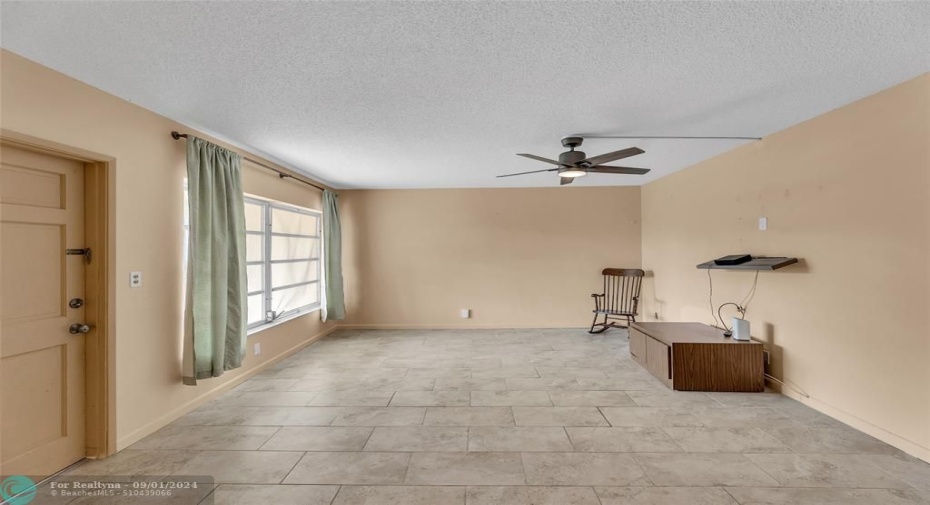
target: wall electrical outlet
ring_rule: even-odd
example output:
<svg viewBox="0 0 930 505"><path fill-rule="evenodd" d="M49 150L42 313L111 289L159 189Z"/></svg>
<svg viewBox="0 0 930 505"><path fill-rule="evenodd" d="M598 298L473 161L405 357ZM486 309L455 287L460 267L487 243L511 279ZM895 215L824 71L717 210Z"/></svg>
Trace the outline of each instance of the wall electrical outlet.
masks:
<svg viewBox="0 0 930 505"><path fill-rule="evenodd" d="M253 347L254 355L257 356L261 354L261 344L259 343L254 343Z"/></svg>
<svg viewBox="0 0 930 505"><path fill-rule="evenodd" d="M142 286L142 271L135 271L130 273L130 288L137 288Z"/></svg>
<svg viewBox="0 0 930 505"><path fill-rule="evenodd" d="M466 309L461 309L460 313L460 317L464 319L469 319L471 314L470 309L464 308Z"/></svg>
<svg viewBox="0 0 930 505"><path fill-rule="evenodd" d="M766 231L767 229L767 217L760 217L758 223L758 229L761 231Z"/></svg>

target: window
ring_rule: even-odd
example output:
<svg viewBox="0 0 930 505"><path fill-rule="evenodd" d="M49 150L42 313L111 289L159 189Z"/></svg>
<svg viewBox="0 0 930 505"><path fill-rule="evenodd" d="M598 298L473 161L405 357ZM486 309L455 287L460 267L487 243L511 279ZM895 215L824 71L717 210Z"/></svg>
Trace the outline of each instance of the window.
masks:
<svg viewBox="0 0 930 505"><path fill-rule="evenodd" d="M321 297L320 282L320 257L321 251L320 226L321 216L319 212L276 202L246 197L245 205L247 253L248 301L248 328L252 329L285 317L318 309Z"/></svg>
<svg viewBox="0 0 930 505"><path fill-rule="evenodd" d="M315 310L321 306L321 212L277 202L245 197L246 242L247 252L248 330L254 329L286 317ZM187 179L184 179L184 207L183 272L187 271L190 224Z"/></svg>

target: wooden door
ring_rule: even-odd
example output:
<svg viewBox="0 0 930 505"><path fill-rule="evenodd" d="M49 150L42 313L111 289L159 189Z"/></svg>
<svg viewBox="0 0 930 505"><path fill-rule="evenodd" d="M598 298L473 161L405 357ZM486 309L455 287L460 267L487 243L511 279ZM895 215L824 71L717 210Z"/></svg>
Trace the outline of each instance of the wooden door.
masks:
<svg viewBox="0 0 930 505"><path fill-rule="evenodd" d="M66 255L66 249L84 249L84 165L80 162L4 145L0 147L0 303L0 429L0 465L3 474L50 475L83 458L85 454L85 335L69 333L70 325L84 322L84 308L71 300L84 300L85 256Z"/></svg>

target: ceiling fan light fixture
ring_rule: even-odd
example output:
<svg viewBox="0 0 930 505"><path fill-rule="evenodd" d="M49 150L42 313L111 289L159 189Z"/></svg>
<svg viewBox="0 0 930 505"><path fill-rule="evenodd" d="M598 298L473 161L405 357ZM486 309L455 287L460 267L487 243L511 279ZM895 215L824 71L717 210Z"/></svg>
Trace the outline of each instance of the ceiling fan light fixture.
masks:
<svg viewBox="0 0 930 505"><path fill-rule="evenodd" d="M578 168L569 168L559 172L559 177L581 177L587 175L587 173L585 170Z"/></svg>

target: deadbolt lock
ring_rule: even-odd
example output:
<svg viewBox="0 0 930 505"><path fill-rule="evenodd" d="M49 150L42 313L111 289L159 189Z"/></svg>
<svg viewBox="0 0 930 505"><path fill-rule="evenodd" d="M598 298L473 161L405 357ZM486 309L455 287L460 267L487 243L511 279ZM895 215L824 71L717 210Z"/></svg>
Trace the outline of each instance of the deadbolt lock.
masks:
<svg viewBox="0 0 930 505"><path fill-rule="evenodd" d="M66 255L75 255L84 256L84 260L86 264L90 264L92 256L91 248L87 247L88 248L74 249L66 249Z"/></svg>
<svg viewBox="0 0 930 505"><path fill-rule="evenodd" d="M69 301L69 307L75 309L82 307L84 304L84 300L80 298L74 298Z"/></svg>

